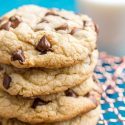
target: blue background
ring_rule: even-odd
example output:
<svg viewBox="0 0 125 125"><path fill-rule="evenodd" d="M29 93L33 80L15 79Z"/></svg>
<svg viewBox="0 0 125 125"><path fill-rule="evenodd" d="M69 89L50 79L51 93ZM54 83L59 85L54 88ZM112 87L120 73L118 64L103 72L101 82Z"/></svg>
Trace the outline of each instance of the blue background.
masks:
<svg viewBox="0 0 125 125"><path fill-rule="evenodd" d="M74 0L0 0L0 16L12 9L18 7L22 5L30 4L34 4L50 8L52 7L63 8L69 10L77 11L75 4L77 2Z"/></svg>

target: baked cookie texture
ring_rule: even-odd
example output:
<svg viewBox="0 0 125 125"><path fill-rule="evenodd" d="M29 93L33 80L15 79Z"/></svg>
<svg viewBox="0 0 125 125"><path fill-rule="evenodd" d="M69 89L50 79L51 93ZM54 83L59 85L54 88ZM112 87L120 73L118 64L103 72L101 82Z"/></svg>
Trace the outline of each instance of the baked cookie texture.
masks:
<svg viewBox="0 0 125 125"><path fill-rule="evenodd" d="M98 55L98 51L96 50L94 50L91 54L86 61L87 62L77 64L68 68L65 68L53 70L36 68L28 69L19 69L12 66L2 65L0 65L1 68L0 73L0 88L6 91L12 95L23 95L24 97L28 97L41 95L45 95L54 93L67 90L69 88L73 87L82 83L87 79L93 74L93 71L97 63ZM10 81L7 80L10 79Z"/></svg>
<svg viewBox="0 0 125 125"><path fill-rule="evenodd" d="M21 121L34 124L36 123L49 122L54 122L66 120L73 118L79 114L84 113L86 113L94 109L99 105L99 101L101 96L101 91L99 87L94 87L92 90L85 95L84 95L84 91L83 94L83 95L81 95L83 90L79 88L80 89L74 88L76 89L70 89L64 92L65 93L59 93L62 95L55 95L55 97L51 96L49 98L45 97L42 98L42 95L41 97L33 98L23 98L19 96L11 96L5 92L1 90L0 93L0 117L9 118L15 118Z"/></svg>
<svg viewBox="0 0 125 125"><path fill-rule="evenodd" d="M54 9L50 10L32 5L24 6L14 10L10 12L3 16L0 22L0 63L5 64L10 64L16 67L21 68L39 67L50 68L59 68L68 67L75 64L85 61L87 57L91 52L92 50L96 48L97 30L93 22L88 16L84 15L80 15L70 12L64 10L60 10Z"/></svg>
<svg viewBox="0 0 125 125"><path fill-rule="evenodd" d="M37 125L96 125L98 120L99 120L99 119L101 112L101 108L99 105L97 108L89 112L82 115L76 117L70 120L69 120L62 122L52 123L34 124ZM11 119L7 120L5 119L1 119L1 125L29 125L31 124L21 122L15 119Z"/></svg>
<svg viewBox="0 0 125 125"><path fill-rule="evenodd" d="M102 89L95 77L93 75L94 69L97 63L98 59L98 51L96 47L96 43L98 34L98 28L91 18L87 16L82 14L78 14L64 10L53 9L49 9L33 5L27 5L11 11L0 18L0 119L0 125L31 125L29 124L38 125L96 125L99 118L100 112L100 100L102 92Z"/></svg>

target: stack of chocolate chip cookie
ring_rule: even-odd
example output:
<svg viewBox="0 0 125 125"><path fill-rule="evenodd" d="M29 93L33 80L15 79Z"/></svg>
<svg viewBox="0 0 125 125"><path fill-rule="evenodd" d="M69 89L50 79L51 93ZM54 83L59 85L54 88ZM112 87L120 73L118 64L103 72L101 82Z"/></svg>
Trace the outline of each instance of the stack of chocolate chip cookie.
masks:
<svg viewBox="0 0 125 125"><path fill-rule="evenodd" d="M24 6L17 9L13 10L5 15L0 19L0 109L1 125L28 125L32 124L37 125L96 125L99 118L100 112L100 105L99 103L102 91L96 80L93 75L93 71L97 63L98 57L98 51L96 47L96 41L98 32L98 28L88 16L84 15L77 14L63 10L51 9L42 8L34 5L27 5L29 6Z"/></svg>

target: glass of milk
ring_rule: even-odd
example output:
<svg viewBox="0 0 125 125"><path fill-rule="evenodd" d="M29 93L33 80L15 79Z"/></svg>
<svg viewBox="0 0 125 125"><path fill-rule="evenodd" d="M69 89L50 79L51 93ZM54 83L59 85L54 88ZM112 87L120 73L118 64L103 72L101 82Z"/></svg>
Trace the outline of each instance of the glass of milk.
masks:
<svg viewBox="0 0 125 125"><path fill-rule="evenodd" d="M108 52L110 54L118 56L125 56L125 0L77 0L78 2L78 6L81 12L87 14L93 18L94 22L95 22L99 25L100 29L100 33L98 45L99 50Z"/></svg>

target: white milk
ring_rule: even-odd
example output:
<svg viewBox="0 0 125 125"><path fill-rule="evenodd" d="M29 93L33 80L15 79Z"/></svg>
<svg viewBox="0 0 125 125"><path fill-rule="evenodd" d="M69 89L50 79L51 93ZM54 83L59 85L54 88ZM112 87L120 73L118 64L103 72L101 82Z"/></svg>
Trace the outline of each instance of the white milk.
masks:
<svg viewBox="0 0 125 125"><path fill-rule="evenodd" d="M101 51L105 51L109 53L109 54L121 56L125 55L125 0L78 0L78 6L81 12L85 13L92 17L97 24L98 22L98 24L100 28L100 36L98 44L99 48Z"/></svg>

